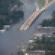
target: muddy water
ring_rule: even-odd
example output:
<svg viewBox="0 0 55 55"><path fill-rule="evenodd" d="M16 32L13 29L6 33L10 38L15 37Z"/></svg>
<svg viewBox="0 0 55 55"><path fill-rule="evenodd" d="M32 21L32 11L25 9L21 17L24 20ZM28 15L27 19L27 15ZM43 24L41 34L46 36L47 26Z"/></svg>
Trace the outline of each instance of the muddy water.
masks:
<svg viewBox="0 0 55 55"><path fill-rule="evenodd" d="M47 18L45 17L49 17L51 14L54 9L55 11L55 6L53 5L55 5L54 3L51 7L47 8L49 9L47 10L40 16L38 20L36 20L36 21L28 30L24 32L20 32L18 29L19 26L20 28L20 26L28 17L29 16L30 16L35 8L35 4L33 3L36 2L32 0L34 2L31 2L24 0L25 1L21 0L25 3L23 7L23 8L25 16L24 15L24 20L20 20L22 21L20 23L15 25L9 30L3 33L0 32L0 52L5 54L0 54L2 55L11 55L13 53L15 55L18 50L19 47L21 47L28 42L28 40L32 38L34 36L32 35L33 33L36 29L36 28L40 23L41 22L45 19ZM30 1L31 1L31 0L30 0Z"/></svg>

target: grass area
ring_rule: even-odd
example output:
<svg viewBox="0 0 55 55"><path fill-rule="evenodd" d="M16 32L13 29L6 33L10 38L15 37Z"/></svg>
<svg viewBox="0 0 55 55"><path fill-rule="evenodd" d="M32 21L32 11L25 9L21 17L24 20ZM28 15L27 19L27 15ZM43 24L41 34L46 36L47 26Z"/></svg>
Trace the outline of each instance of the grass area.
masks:
<svg viewBox="0 0 55 55"><path fill-rule="evenodd" d="M44 5L45 3L45 0L38 0L38 4L41 9Z"/></svg>
<svg viewBox="0 0 55 55"><path fill-rule="evenodd" d="M38 0L38 4L40 8L41 9L45 4L45 0ZM53 0L48 0L48 2L51 2Z"/></svg>

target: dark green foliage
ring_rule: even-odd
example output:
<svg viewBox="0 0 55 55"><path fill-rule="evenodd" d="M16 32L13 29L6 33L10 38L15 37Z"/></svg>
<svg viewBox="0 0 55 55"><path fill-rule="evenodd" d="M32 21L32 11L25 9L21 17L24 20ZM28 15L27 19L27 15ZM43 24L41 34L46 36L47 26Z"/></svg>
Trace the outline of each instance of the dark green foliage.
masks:
<svg viewBox="0 0 55 55"><path fill-rule="evenodd" d="M42 36L44 37L40 38L39 37L35 40L34 41L32 44L33 48L30 50L38 50L36 49L40 50L38 49L42 50L45 50L46 51L46 55L54 55L55 53L55 36L53 37ZM33 45L34 44L36 45ZM48 53L48 51L49 51L49 52Z"/></svg>
<svg viewBox="0 0 55 55"><path fill-rule="evenodd" d="M9 5L8 7L9 3L8 5L8 0L0 0L0 15L7 15L8 13L8 9Z"/></svg>
<svg viewBox="0 0 55 55"><path fill-rule="evenodd" d="M55 11L53 11L52 16L54 20L55 17Z"/></svg>
<svg viewBox="0 0 55 55"><path fill-rule="evenodd" d="M23 3L20 0L0 0L0 30L3 27L3 25L11 25L11 24L16 24L17 22L20 22L20 20L22 20L24 16L24 12L22 10L18 10L18 11L12 11L12 12L10 12L11 7L13 7L16 4L18 5L18 8L20 8ZM10 6L11 6L11 7Z"/></svg>
<svg viewBox="0 0 55 55"><path fill-rule="evenodd" d="M7 21L10 20L8 21L12 20L12 23L15 24L18 22L20 22L20 20L22 20L24 16L24 12L20 10L18 11L14 11L13 14L9 15Z"/></svg>
<svg viewBox="0 0 55 55"><path fill-rule="evenodd" d="M48 26L46 27L50 26L55 27L55 11L53 11L52 15L52 19L50 20L44 20L41 25L44 26Z"/></svg>

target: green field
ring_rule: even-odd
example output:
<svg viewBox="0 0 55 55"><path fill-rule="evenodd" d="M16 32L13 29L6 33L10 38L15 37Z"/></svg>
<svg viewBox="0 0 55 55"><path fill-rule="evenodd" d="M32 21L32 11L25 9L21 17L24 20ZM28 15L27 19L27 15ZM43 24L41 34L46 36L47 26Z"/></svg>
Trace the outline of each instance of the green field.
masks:
<svg viewBox="0 0 55 55"><path fill-rule="evenodd" d="M45 7L45 0L37 0L38 4L40 8L41 9L44 5ZM52 0L47 1L50 3Z"/></svg>
<svg viewBox="0 0 55 55"><path fill-rule="evenodd" d="M45 3L45 0L38 0L38 4L41 9L44 5Z"/></svg>

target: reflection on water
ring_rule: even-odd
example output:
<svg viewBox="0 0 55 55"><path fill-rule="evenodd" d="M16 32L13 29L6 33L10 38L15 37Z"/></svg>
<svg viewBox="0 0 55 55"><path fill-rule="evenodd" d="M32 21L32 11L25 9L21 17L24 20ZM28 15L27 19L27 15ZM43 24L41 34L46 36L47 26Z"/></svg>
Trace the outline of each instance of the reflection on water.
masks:
<svg viewBox="0 0 55 55"><path fill-rule="evenodd" d="M31 4L25 3L23 7L25 17L23 22L22 20L18 25L18 23L11 28L10 30L3 33L0 32L0 54L3 55L9 55L13 53L15 54L13 55L15 55L20 45L21 48L24 42L26 44L28 40L32 38L33 37L32 34L35 30L35 29L44 18L47 19L45 17L51 14L54 9L55 11L55 5L54 7L55 4L54 4L50 7L49 7L48 11L44 12L35 23L35 25L34 23L32 27L29 28L31 29L28 29L28 30L24 32L20 32L18 29L19 26L25 21L28 16L30 16L31 13L32 15L33 10L35 7L34 3L29 3ZM24 0L24 2L25 2L25 1ZM5 54L2 54L3 53Z"/></svg>

